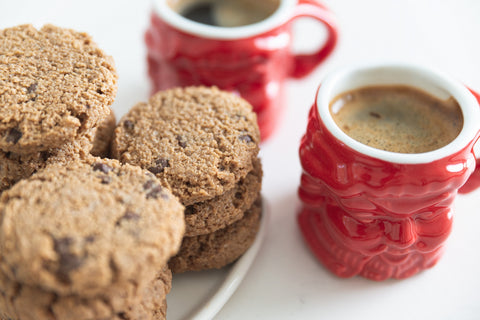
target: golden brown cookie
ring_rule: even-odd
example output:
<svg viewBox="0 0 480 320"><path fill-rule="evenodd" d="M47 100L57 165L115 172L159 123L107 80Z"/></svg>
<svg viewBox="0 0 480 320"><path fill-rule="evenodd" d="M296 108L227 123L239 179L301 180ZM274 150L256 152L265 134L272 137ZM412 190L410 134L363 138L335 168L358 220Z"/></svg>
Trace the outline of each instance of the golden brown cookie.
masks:
<svg viewBox="0 0 480 320"><path fill-rule="evenodd" d="M59 147L65 143L73 141L107 117L110 105L113 101L117 90L117 76L112 58L108 56L94 43L89 35L47 24L39 30L30 25L22 25L16 27L0 30L0 149L6 152L13 152L19 154L29 154Z"/></svg>
<svg viewBox="0 0 480 320"><path fill-rule="evenodd" d="M186 229L185 236L190 237L214 232L227 226L242 218L246 210L250 208L254 202L259 196L262 184L262 177L263 173L260 158L254 162L254 169L244 178L239 181L232 189L227 191L223 194L212 199L203 202L199 202L186 207L185 213Z"/></svg>
<svg viewBox="0 0 480 320"><path fill-rule="evenodd" d="M133 107L120 121L115 131L112 146L112 156L122 162L140 166L154 173L180 200L186 206L216 197L231 189L251 171L259 150L258 143L260 139L256 116L247 102L239 97L215 88L197 87L181 88L158 92L146 103L140 103Z"/></svg>
<svg viewBox="0 0 480 320"><path fill-rule="evenodd" d="M92 155L97 156L103 158L109 157L110 151L110 147L111 141L113 137L113 132L116 126L116 118L114 112L110 108L110 114L96 129L92 150L90 151Z"/></svg>
<svg viewBox="0 0 480 320"><path fill-rule="evenodd" d="M253 206L245 213L244 217L233 224L210 234L184 238L180 250L177 255L170 259L168 264L173 273L182 273L188 271L197 271L223 267L233 262L241 256L252 244L258 231L261 219L262 208L260 199L257 199Z"/></svg>
<svg viewBox="0 0 480 320"><path fill-rule="evenodd" d="M159 267L166 264L167 260L178 251L184 231L184 208L168 189L161 187L159 182L151 173L130 165L122 165L117 161L92 157L86 160L72 162L65 164L52 164L29 178L19 182L0 196L0 268L12 281L54 292L61 295L77 294L86 297L104 292L113 285L131 282L140 285L151 278Z"/></svg>
<svg viewBox="0 0 480 320"><path fill-rule="evenodd" d="M170 291L172 275L170 270L165 267L157 274L156 278L149 282L145 288L140 288L133 281L121 286L117 284L107 291L88 298L77 295L60 296L54 293L38 288L14 282L0 272L0 319L5 320L135 320L155 320L166 319L166 295Z"/></svg>

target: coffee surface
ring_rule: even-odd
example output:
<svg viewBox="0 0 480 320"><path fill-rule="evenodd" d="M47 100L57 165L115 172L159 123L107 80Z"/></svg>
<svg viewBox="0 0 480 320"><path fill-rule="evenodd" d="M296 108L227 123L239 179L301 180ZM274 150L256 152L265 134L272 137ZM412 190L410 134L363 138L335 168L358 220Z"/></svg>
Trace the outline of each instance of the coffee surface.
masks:
<svg viewBox="0 0 480 320"><path fill-rule="evenodd" d="M279 0L263 0L259 1L251 0L185 0L171 3L170 7L186 18L204 24L223 27L234 27L252 24L263 20L270 16L278 7Z"/></svg>
<svg viewBox="0 0 480 320"><path fill-rule="evenodd" d="M404 86L371 86L345 92L335 98L330 105L330 112L337 125L348 135L359 142L378 149L400 153L421 153L436 150L448 144L457 137L463 126L463 116L459 105L453 97L446 100L441 100L427 93L412 87Z"/></svg>

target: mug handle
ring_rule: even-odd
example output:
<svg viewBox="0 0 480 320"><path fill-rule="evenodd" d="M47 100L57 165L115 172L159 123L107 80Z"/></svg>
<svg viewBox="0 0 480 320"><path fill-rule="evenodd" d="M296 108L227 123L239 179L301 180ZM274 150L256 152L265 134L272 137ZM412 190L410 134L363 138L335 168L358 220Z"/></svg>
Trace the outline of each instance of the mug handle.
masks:
<svg viewBox="0 0 480 320"><path fill-rule="evenodd" d="M299 0L292 17L290 21L302 17L309 17L317 20L324 24L327 29L328 35L327 39L321 48L316 52L312 54L300 54L292 56L294 62L293 67L290 73L290 77L297 78L302 78L306 76L315 69L315 67L327 58L332 52L337 44L338 34L338 30L332 12L330 11L323 5L314 0Z"/></svg>
<svg viewBox="0 0 480 320"><path fill-rule="evenodd" d="M480 187L480 158L476 158L476 166L474 171L465 184L459 189L459 193L464 194L473 191L479 187ZM477 100L479 104L479 108L480 106L480 94L467 87Z"/></svg>

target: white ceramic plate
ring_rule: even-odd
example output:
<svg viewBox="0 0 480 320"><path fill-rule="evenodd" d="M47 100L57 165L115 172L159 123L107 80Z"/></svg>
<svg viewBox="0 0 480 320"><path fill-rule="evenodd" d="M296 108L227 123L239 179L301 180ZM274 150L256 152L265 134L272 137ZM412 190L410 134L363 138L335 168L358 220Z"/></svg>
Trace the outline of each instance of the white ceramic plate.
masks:
<svg viewBox="0 0 480 320"><path fill-rule="evenodd" d="M167 298L167 318L170 320L210 320L216 315L236 290L252 264L258 252L264 238L269 214L265 199L262 199L262 219L258 234L253 244L243 256L233 264L227 267L217 270L212 270L174 275L172 282L172 289Z"/></svg>

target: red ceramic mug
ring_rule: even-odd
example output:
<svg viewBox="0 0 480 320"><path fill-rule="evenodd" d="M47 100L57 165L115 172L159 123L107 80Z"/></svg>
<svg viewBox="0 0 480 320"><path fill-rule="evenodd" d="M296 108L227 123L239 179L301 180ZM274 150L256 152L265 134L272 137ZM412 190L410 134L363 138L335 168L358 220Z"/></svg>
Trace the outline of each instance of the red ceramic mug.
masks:
<svg viewBox="0 0 480 320"><path fill-rule="evenodd" d="M284 105L284 80L289 77L300 78L307 75L331 53L337 43L337 30L331 13L325 7L314 0L278 0L278 7L274 13L260 22L238 27L219 27L198 23L183 17L169 6L169 0L155 0L150 25L145 37L148 54L148 72L153 84L153 92L177 86L199 85L216 86L222 89L238 93L252 104L257 113L262 139L266 139L273 132ZM291 54L292 35L291 22L300 17L307 17L316 19L325 25L328 32L328 36L322 47L315 53L306 55Z"/></svg>
<svg viewBox="0 0 480 320"><path fill-rule="evenodd" d="M378 65L349 68L331 75L325 79L318 91L315 103L310 111L307 130L301 142L300 157L303 170L299 191L302 207L298 217L299 226L306 242L315 255L327 268L340 277L362 276L374 280L383 280L389 278L406 278L434 265L441 256L445 241L450 233L452 224L452 204L458 191L469 192L480 185L479 168L475 169L476 163L473 148L479 137L480 121L479 96L444 74L416 66L406 65ZM343 132L335 123L329 110L329 104L338 94L366 86L392 84L413 86L440 98L454 97L460 106L464 121L460 134L449 144L433 151L415 154L397 153L376 149L356 141Z"/></svg>

